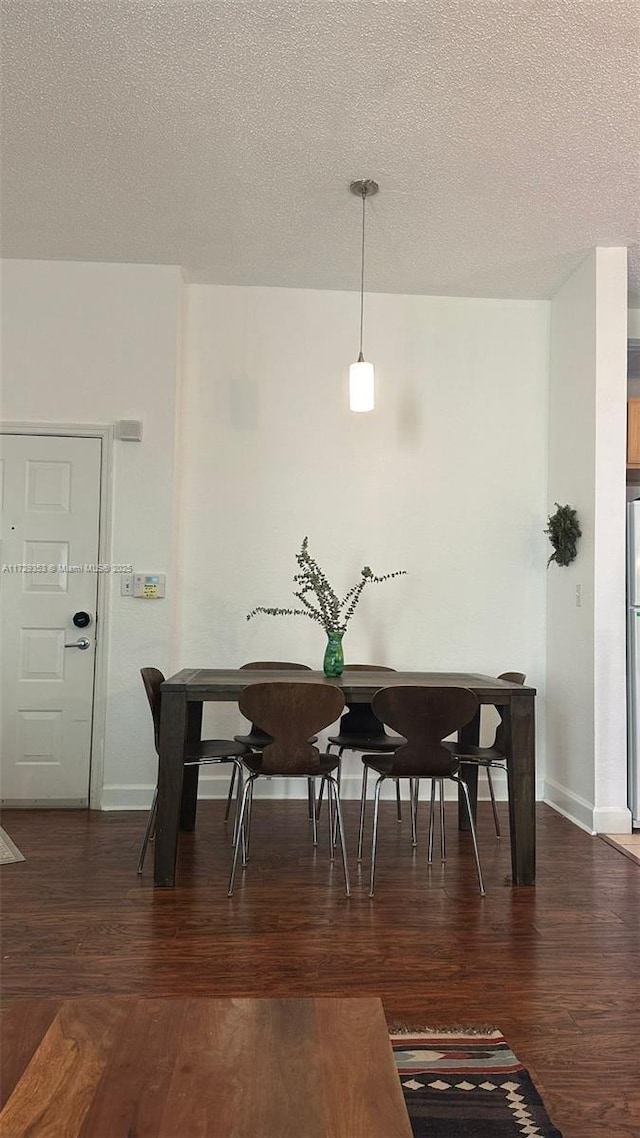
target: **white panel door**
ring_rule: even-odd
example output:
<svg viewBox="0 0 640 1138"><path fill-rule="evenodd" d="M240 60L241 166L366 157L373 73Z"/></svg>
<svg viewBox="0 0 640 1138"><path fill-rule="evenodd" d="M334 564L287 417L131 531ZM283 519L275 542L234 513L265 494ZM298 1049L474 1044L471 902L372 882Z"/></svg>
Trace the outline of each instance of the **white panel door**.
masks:
<svg viewBox="0 0 640 1138"><path fill-rule="evenodd" d="M2 625L2 644L0 660L0 796L5 803L88 804L92 727L98 575L101 439L1 434L0 439L0 601Z"/></svg>

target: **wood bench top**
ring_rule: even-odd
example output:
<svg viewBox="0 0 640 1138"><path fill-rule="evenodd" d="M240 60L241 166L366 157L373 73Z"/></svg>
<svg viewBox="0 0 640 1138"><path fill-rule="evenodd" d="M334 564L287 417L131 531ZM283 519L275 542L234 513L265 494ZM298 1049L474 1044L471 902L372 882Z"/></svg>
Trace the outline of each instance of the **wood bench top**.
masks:
<svg viewBox="0 0 640 1138"><path fill-rule="evenodd" d="M2 1016L2 1102L0 1133L13 1137L45 1138L57 1133L69 1138L304 1138L411 1138L412 1133L391 1049L381 1002L375 998L333 999L190 999L113 996L92 998L21 1000L9 1004Z"/></svg>

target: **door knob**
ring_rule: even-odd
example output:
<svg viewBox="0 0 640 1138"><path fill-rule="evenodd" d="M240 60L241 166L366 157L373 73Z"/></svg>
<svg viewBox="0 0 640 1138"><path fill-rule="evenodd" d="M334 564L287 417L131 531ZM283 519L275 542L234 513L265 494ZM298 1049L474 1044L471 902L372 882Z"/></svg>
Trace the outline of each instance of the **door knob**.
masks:
<svg viewBox="0 0 640 1138"><path fill-rule="evenodd" d="M87 650L90 646L90 640L84 637L80 637L75 643L69 644L64 645L65 648L77 648L81 650Z"/></svg>
<svg viewBox="0 0 640 1138"><path fill-rule="evenodd" d="M81 610L74 614L72 620L74 625L79 628L86 628L91 622L91 618L90 614Z"/></svg>

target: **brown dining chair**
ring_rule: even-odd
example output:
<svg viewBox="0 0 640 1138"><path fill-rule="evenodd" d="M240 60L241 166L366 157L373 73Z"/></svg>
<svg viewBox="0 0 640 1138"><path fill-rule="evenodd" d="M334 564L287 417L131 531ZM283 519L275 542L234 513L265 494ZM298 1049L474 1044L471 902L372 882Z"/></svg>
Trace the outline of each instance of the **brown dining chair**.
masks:
<svg viewBox="0 0 640 1138"><path fill-rule="evenodd" d="M393 752L405 740L399 737L390 736L386 731L384 725L374 713L370 703L350 703L347 699L347 709L340 719L338 734L328 736L327 752L336 746L340 761L345 750L361 753L376 753L385 754ZM395 672L391 667L366 664L346 664L343 672L355 671ZM400 785L396 780L396 806L398 823L402 820ZM318 797L317 811L320 811L324 787L321 781ZM337 782L339 789L341 782L341 760L338 766Z"/></svg>
<svg viewBox="0 0 640 1138"><path fill-rule="evenodd" d="M241 757L249 752L249 748L235 741L224 739L208 739L197 742L186 742L183 754L183 765L188 767L227 763L232 763L239 776L238 793L241 794L243 773ZM143 667L140 672L151 711L154 731L154 744L159 756L160 717L162 696L161 686L165 679L163 673L155 667ZM142 873L148 845L154 834L157 808L158 788L156 784L140 854L137 872Z"/></svg>
<svg viewBox="0 0 640 1138"><path fill-rule="evenodd" d="M304 664L272 660L270 661L252 661L241 666L240 670L270 671L279 670L302 671L311 671L310 667ZM255 751L260 751L272 741L270 736L259 729L253 722L248 733L234 736L236 741ZM231 776L225 812L225 821L228 820L237 772L234 767ZM312 810L311 789L309 785L308 796L308 806L310 819ZM315 742L317 738L313 738L310 742Z"/></svg>
<svg viewBox="0 0 640 1138"><path fill-rule="evenodd" d="M504 720L505 709L497 705L487 705L494 706L500 718L496 730L494 739L490 746L484 747L456 741L445 742L444 746L463 764L474 764L486 771L487 779L493 814L496 836L501 838L501 832L491 770L495 768L506 771L508 744L506 736L507 730ZM522 685L526 682L526 674L518 672L506 672L497 677L499 679Z"/></svg>
<svg viewBox="0 0 640 1138"><path fill-rule="evenodd" d="M367 775L371 768L378 776L375 787L373 828L369 895L373 897L374 889L380 789L387 778L408 779L417 787L418 780L425 777L441 783L447 778L453 781L463 790L471 822L471 832L480 892L483 896L485 891L478 850L475 824L471 815L468 787L458 773L459 761L443 744L444 739L470 721L477 711L478 701L474 693L465 688L401 685L381 689L373 696L372 709L381 721L405 737L406 741L390 755L367 754L363 756L363 776L358 847L358 857L361 858L366 804ZM432 845L430 841L429 860L432 856ZM418 796L412 794L412 805Z"/></svg>
<svg viewBox="0 0 640 1138"><path fill-rule="evenodd" d="M275 670L310 671L309 666L303 664L271 660L273 661L254 661L243 664L239 670L250 670L271 671ZM260 750L271 741L271 737L266 733L262 731L252 723L250 730L247 734L234 736L235 740L243 743L248 747L255 750Z"/></svg>
<svg viewBox="0 0 640 1138"><path fill-rule="evenodd" d="M261 752L251 752L243 757L243 765L249 773L244 784L235 836L233 858L228 894L232 896L239 850L243 847L242 865L246 865L249 853L253 790L256 780L262 776L304 777L314 785L317 777L325 778L328 787L329 809L329 840L330 860L334 859L333 824L333 808L335 810L343 864L346 894L351 894L341 809L334 773L338 765L337 755L324 754L310 741L310 737L335 722L344 707L344 696L336 686L301 682L285 682L273 681L253 684L244 689L239 698L240 711L272 739Z"/></svg>

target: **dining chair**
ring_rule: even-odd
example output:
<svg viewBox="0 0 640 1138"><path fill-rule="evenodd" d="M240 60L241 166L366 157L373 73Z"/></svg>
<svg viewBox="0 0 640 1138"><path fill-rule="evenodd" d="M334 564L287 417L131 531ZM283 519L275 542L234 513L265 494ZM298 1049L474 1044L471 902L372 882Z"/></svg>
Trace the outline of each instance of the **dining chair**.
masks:
<svg viewBox="0 0 640 1138"><path fill-rule="evenodd" d="M310 667L304 664L270 660L272 661L254 661L243 664L239 670L253 670L270 671L275 670L310 671ZM250 730L247 734L234 736L235 740L243 743L250 748L259 751L271 741L271 737L252 723Z"/></svg>
<svg viewBox="0 0 640 1138"><path fill-rule="evenodd" d="M208 739L197 742L186 742L183 754L183 766L188 767L227 763L234 763L234 773L239 773L238 795L241 793L243 777L241 759L250 749L245 746L229 739ZM140 672L151 711L154 731L154 743L157 755L159 752L160 720L162 694L161 686L165 679L163 673L155 667L143 667ZM140 854L137 872L142 873L148 845L154 834L158 793L158 785L156 784Z"/></svg>
<svg viewBox="0 0 640 1138"><path fill-rule="evenodd" d="M240 711L272 739L261 752L250 752L243 757L243 765L249 773L244 784L235 836L233 858L228 894L232 896L239 850L243 846L242 864L246 865L249 855L253 789L256 780L262 776L304 777L314 786L316 777L325 778L328 788L329 841L330 861L334 859L335 848L333 838L333 809L335 809L343 865L346 895L351 894L341 809L334 773L339 763L335 754L322 754L309 738L336 721L344 707L344 695L336 686L297 682L272 681L249 685L240 695L239 703ZM314 831L316 826L315 809L313 815Z"/></svg>
<svg viewBox="0 0 640 1138"><path fill-rule="evenodd" d="M416 788L420 779L425 777L441 783L447 778L453 781L463 790L471 822L471 832L480 893L485 894L475 826L471 813L468 787L458 772L460 760L442 745L444 739L470 721L477 711L478 701L474 693L465 688L401 685L381 689L373 696L372 709L381 721L405 737L406 741L390 755L369 754L363 756L363 775L358 846L358 860L362 857L368 771L372 770L378 775L375 786L374 809L369 896L373 896L375 875L380 789L387 778L409 779L411 788ZM411 790L412 805L417 809L417 791ZM432 840L430 840L428 860L432 861ZM430 818L430 839L432 835L433 811Z"/></svg>
<svg viewBox="0 0 640 1138"><path fill-rule="evenodd" d="M456 741L448 741L443 744L463 764L474 764L486 771L488 786L492 807L496 836L501 838L501 832L491 770L496 769L507 770L507 757L509 746L504 718L505 709L497 705L493 705L499 716L499 720L493 741L490 746L485 747ZM526 682L526 674L518 672L506 672L497 677L499 679L522 685Z"/></svg>
<svg viewBox="0 0 640 1138"><path fill-rule="evenodd" d="M343 752L347 750L359 753L369 752L385 754L393 752L405 739L391 736L386 732L384 725L374 713L370 703L351 703L347 702L347 709L340 719L338 734L328 737L327 751L330 752L332 747L337 747L339 761L337 777L338 789L341 784L341 763ZM395 672L391 667L366 664L346 664L343 672L358 671ZM401 797L399 784L396 780L396 807L398 823L402 821ZM318 798L317 810L318 816L322 805L324 786L321 782Z"/></svg>
<svg viewBox="0 0 640 1138"><path fill-rule="evenodd" d="M270 661L252 661L241 666L240 670L271 671L275 670L310 671L310 667L304 664L272 660ZM271 741L271 737L252 723L249 732L243 735L235 735L234 739L252 750L260 751ZM225 822L228 820L237 772L234 767L231 776L225 812ZM311 787L308 787L308 810L310 820L312 815ZM315 742L317 738L313 738L310 742Z"/></svg>

